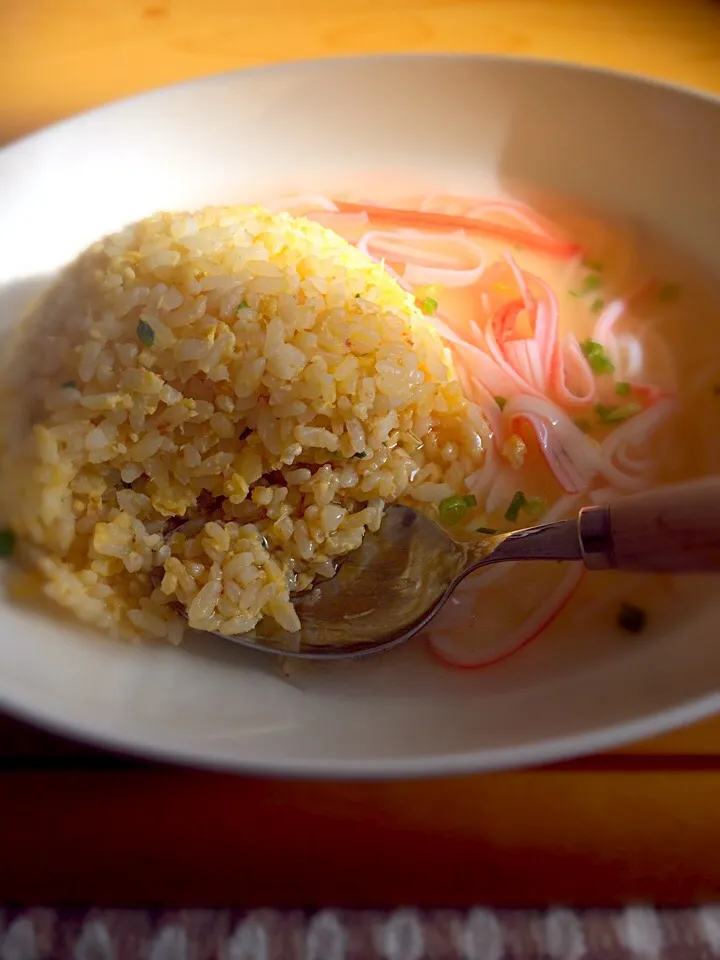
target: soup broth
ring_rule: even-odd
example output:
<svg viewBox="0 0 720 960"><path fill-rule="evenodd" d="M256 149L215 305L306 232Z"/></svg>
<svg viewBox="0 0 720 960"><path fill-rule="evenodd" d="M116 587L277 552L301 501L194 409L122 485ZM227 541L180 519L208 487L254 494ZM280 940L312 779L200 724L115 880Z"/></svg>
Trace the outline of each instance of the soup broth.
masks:
<svg viewBox="0 0 720 960"><path fill-rule="evenodd" d="M530 206L509 197L482 198L424 192L373 199L346 194L331 197L295 195L274 202L274 207L318 220L380 261L412 292L431 325L444 337L466 398L481 407L489 428L483 468L465 479L465 501L428 503L428 510L460 540L571 516L586 505L720 470L720 449L713 438L720 419L720 361L713 355L720 331L720 300L716 287L683 257L634 226L616 222L561 198L543 196ZM560 624L577 626L584 614L622 634L648 633L656 623L700 609L708 579L602 573L583 578L578 564L539 563L530 565L507 564L481 572L465 583L428 632L432 649L445 661L462 666L483 666L506 658L544 631L562 613ZM431 435L417 439L432 461L435 439ZM452 465L453 451L448 444L439 456Z"/></svg>

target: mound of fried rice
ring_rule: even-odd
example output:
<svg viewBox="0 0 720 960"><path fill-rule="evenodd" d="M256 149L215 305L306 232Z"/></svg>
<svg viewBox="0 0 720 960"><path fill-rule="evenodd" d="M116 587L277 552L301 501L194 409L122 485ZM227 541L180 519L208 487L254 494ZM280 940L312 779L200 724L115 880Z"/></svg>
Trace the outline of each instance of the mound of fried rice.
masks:
<svg viewBox="0 0 720 960"><path fill-rule="evenodd" d="M192 627L239 635L267 616L291 632L299 627L291 597L334 571L338 559L359 546L366 530L378 529L385 504L399 499L428 507L453 493L466 493L465 479L482 464L485 422L463 399L448 353L411 298L383 268L330 231L312 222L252 206L154 215L96 243L67 268L22 324L13 341L4 380L0 442L0 510L22 543L23 556L41 575L45 593L84 620L123 638L153 637L181 641L186 616Z"/></svg>

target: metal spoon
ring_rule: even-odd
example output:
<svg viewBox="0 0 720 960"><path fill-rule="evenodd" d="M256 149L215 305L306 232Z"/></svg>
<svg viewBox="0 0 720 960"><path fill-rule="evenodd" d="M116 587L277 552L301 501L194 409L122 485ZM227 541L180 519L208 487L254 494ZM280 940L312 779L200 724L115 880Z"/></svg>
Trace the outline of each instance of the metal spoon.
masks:
<svg viewBox="0 0 720 960"><path fill-rule="evenodd" d="M563 560L581 562L590 570L612 568L625 570L680 572L720 570L720 476L676 486L670 486L618 500L609 505L584 507L575 518L508 533L484 536L474 543L457 543L435 523L406 506L390 505L378 533L367 534L361 547L344 559L336 576L300 596L295 603L302 626L298 633L288 633L264 620L252 633L233 636L216 633L229 641L282 656L318 660L353 658L383 652L408 640L431 621L462 580L480 567L509 560Z"/></svg>

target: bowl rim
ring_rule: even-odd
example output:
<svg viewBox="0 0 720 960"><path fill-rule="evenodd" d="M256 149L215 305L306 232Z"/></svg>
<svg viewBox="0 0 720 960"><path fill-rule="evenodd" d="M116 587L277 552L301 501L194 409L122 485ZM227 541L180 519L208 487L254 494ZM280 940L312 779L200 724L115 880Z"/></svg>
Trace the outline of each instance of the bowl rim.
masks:
<svg viewBox="0 0 720 960"><path fill-rule="evenodd" d="M538 768L567 763L579 758L599 754L683 728L720 712L720 692L685 701L677 706L634 719L563 737L557 737L510 747L481 748L442 755L430 754L402 758L350 759L295 759L291 757L244 760L226 757L206 756L197 750L176 744L169 745L152 736L142 741L104 730L83 728L41 709L11 703L6 697L0 697L0 707L16 719L47 732L111 754L119 758L133 758L139 762L152 761L211 772L230 773L272 780L358 782L393 782L420 779L433 779Z"/></svg>
<svg viewBox="0 0 720 960"><path fill-rule="evenodd" d="M551 72L579 72L626 82L638 86L647 86L701 100L720 108L720 94L687 84L610 67L559 58L489 53L411 52L375 53L288 60L210 73L114 98L104 103L61 118L0 145L0 154L39 139L61 129L124 106L161 97L171 91L214 83L232 78L307 70L329 70L347 64L374 63L408 61L461 61L537 68Z"/></svg>
<svg viewBox="0 0 720 960"><path fill-rule="evenodd" d="M452 776L518 769L563 762L670 732L720 712L720 690L714 693L686 700L675 706L625 721L569 735L508 747L481 748L442 755L432 753L402 758L350 759L240 759L203 755L198 749L165 742L154 736L134 738L102 729L85 728L52 712L0 695L0 707L11 716L54 734L117 754L203 769L274 778L357 781L384 781ZM163 97L168 93L239 78L309 71L328 71L348 65L449 61L536 69L550 73L583 73L640 87L647 87L703 101L720 110L720 94L685 84L608 67L555 58L478 53L424 52L398 52L290 60L207 74L123 96L56 121L0 146L0 158L46 137L127 106Z"/></svg>

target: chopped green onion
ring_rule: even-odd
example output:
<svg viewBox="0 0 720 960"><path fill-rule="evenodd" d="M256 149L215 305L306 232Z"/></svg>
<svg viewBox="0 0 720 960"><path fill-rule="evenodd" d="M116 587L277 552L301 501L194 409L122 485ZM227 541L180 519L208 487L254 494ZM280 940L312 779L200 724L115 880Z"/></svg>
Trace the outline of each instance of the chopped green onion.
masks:
<svg viewBox="0 0 720 960"><path fill-rule="evenodd" d="M599 342L589 338L588 338L580 343L583 354L587 357L604 354L604 348Z"/></svg>
<svg viewBox="0 0 720 960"><path fill-rule="evenodd" d="M248 302L244 300L242 301L241 301L237 308L236 313L239 313L240 310L245 309L249 307Z"/></svg>
<svg viewBox="0 0 720 960"><path fill-rule="evenodd" d="M354 454L354 457L358 459L364 459L368 457L370 455L365 451L364 451Z"/></svg>
<svg viewBox="0 0 720 960"><path fill-rule="evenodd" d="M505 407L507 403L507 398L501 396L497 396L493 398L500 409L502 411Z"/></svg>
<svg viewBox="0 0 720 960"><path fill-rule="evenodd" d="M475 532L480 534L491 535L495 535L501 532L497 529L486 527L480 527L476 528Z"/></svg>
<svg viewBox="0 0 720 960"><path fill-rule="evenodd" d="M617 382L615 386L615 393L619 396L628 396L631 391L631 384L627 382Z"/></svg>
<svg viewBox="0 0 720 960"><path fill-rule="evenodd" d="M77 388L77 384L75 380L70 380L61 384L61 388L65 389L76 388Z"/></svg>
<svg viewBox="0 0 720 960"><path fill-rule="evenodd" d="M545 499L539 497L527 498L522 491L517 491L514 495L505 513L505 519L511 522L516 522L521 511L526 512L530 517L535 519L543 514L547 509L547 503Z"/></svg>
<svg viewBox="0 0 720 960"><path fill-rule="evenodd" d="M13 531L8 528L0 530L0 557L9 557L13 554L15 545L15 535Z"/></svg>
<svg viewBox="0 0 720 960"><path fill-rule="evenodd" d="M437 301L430 297L428 297L423 300L421 304L421 308L422 312L426 315L432 315L436 312L438 305Z"/></svg>
<svg viewBox="0 0 720 960"><path fill-rule="evenodd" d="M600 273L603 271L604 267L603 263L601 261L589 259L584 259L581 264L586 268L595 272Z"/></svg>
<svg viewBox="0 0 720 960"><path fill-rule="evenodd" d="M574 422L578 429L585 433L589 433L592 429L592 425L590 421L585 418L577 418Z"/></svg>
<svg viewBox="0 0 720 960"><path fill-rule="evenodd" d="M593 302L590 307L591 311L595 313L599 313L603 308L605 303L602 298L596 298Z"/></svg>
<svg viewBox="0 0 720 960"><path fill-rule="evenodd" d="M602 424L612 424L622 422L639 413L642 409L640 404L633 402L620 406L607 406L599 403L595 405L595 410Z"/></svg>
<svg viewBox="0 0 720 960"><path fill-rule="evenodd" d="M583 297L587 294L596 290L602 285L602 279L596 275L592 274L585 278L580 291L569 290L570 295L577 298Z"/></svg>
<svg viewBox="0 0 720 960"><path fill-rule="evenodd" d="M610 359L606 354L602 344L592 339L588 338L580 344L582 352L587 359L592 371L597 375L609 374L615 371L614 365Z"/></svg>
<svg viewBox="0 0 720 960"><path fill-rule="evenodd" d="M617 617L618 626L622 629L635 634L642 632L647 622L647 615L644 609L634 604L628 603L622 603Z"/></svg>
<svg viewBox="0 0 720 960"><path fill-rule="evenodd" d="M614 372L615 368L613 363L607 356L603 355L604 356L595 356L589 359L590 366L594 373L598 375L608 375Z"/></svg>
<svg viewBox="0 0 720 960"><path fill-rule="evenodd" d="M662 285L658 289L658 298L660 302L668 303L676 301L679 297L681 292L681 288L679 284L675 283L667 283Z"/></svg>
<svg viewBox="0 0 720 960"><path fill-rule="evenodd" d="M469 508L477 505L477 500L472 494L467 496L453 496L446 498L440 502L439 507L440 520L444 525L449 526L454 525L461 521L467 513Z"/></svg>
<svg viewBox="0 0 720 960"><path fill-rule="evenodd" d="M138 338L144 346L149 347L153 345L155 338L155 334L151 325L143 319L140 319L137 326L136 331Z"/></svg>
<svg viewBox="0 0 720 960"><path fill-rule="evenodd" d="M596 290L600 288L602 284L602 278L596 274L589 274L584 280L582 289L585 294Z"/></svg>
<svg viewBox="0 0 720 960"><path fill-rule="evenodd" d="M587 357L604 354L604 349L600 343L590 338L588 338L580 343L583 354Z"/></svg>
<svg viewBox="0 0 720 960"><path fill-rule="evenodd" d="M514 495L505 513L505 519L511 522L515 522L518 518L520 511L526 504L526 497L522 491L517 491Z"/></svg>
<svg viewBox="0 0 720 960"><path fill-rule="evenodd" d="M361 298L361 294L360 293L356 293L355 295L355 299Z"/></svg>
<svg viewBox="0 0 720 960"><path fill-rule="evenodd" d="M614 412L610 418L610 422L621 422L634 416L641 412L642 408L641 404L635 402L631 402L621 406Z"/></svg>

